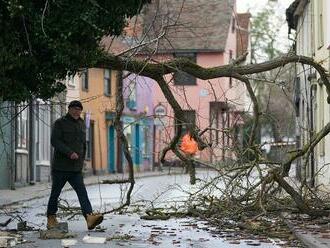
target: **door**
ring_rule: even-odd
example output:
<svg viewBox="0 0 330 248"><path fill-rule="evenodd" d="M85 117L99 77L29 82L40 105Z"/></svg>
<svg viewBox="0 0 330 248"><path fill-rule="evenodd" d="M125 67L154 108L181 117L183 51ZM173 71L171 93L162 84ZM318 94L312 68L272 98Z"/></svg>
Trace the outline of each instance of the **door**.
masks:
<svg viewBox="0 0 330 248"><path fill-rule="evenodd" d="M140 159L141 161L140 157L141 153L140 148L140 126L141 125L137 124L135 126L135 137L134 154L134 162L135 166L139 167L140 165Z"/></svg>
<svg viewBox="0 0 330 248"><path fill-rule="evenodd" d="M115 167L115 129L113 125L111 125L110 127L109 125L108 140L108 145L109 143L108 152L108 172L113 173L115 173L116 172Z"/></svg>

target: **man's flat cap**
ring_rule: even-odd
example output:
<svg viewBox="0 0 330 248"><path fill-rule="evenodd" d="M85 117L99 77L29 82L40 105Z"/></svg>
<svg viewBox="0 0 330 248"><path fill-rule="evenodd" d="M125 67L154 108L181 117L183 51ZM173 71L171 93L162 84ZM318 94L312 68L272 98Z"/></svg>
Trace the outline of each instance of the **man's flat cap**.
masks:
<svg viewBox="0 0 330 248"><path fill-rule="evenodd" d="M81 102L77 100L73 100L75 101L71 101L68 106L68 108L74 107L78 107L82 109L80 110L83 110L83 107Z"/></svg>

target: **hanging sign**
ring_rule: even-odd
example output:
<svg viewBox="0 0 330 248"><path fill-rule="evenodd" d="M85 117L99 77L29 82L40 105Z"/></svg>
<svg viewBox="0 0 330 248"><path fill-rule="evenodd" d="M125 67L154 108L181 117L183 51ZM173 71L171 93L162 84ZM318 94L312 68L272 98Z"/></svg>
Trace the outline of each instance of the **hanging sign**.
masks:
<svg viewBox="0 0 330 248"><path fill-rule="evenodd" d="M167 124L166 119L164 118L167 114L167 111L165 106L160 103L156 105L154 109L154 125L159 126L166 126Z"/></svg>
<svg viewBox="0 0 330 248"><path fill-rule="evenodd" d="M165 106L160 103L156 105L154 109L154 113L155 117L156 117L160 118L165 116L167 115L167 111Z"/></svg>

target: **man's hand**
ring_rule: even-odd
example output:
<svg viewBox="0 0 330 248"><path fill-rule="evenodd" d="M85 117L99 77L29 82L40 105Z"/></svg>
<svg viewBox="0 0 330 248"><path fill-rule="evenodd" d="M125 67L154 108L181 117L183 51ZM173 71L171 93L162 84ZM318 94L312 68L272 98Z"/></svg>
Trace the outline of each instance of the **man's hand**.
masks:
<svg viewBox="0 0 330 248"><path fill-rule="evenodd" d="M77 160L79 157L77 153L73 152L72 154L71 152L70 159L74 160Z"/></svg>

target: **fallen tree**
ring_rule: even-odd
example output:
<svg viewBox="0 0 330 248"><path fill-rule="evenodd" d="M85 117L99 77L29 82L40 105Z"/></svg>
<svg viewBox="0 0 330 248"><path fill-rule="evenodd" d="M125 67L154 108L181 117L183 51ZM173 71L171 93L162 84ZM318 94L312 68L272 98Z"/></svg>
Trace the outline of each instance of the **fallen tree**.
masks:
<svg viewBox="0 0 330 248"><path fill-rule="evenodd" d="M174 96L164 78L164 76L170 73L174 73L178 68L183 71L204 80L222 77L232 77L239 80L245 84L253 104L253 119L254 121L250 136L248 149L252 149L255 154L261 154L260 150L255 142L256 128L259 123L260 112L258 102L249 80L248 75L263 72L285 66L290 63L299 63L312 66L319 74L328 92L330 92L330 84L325 69L312 59L307 57L292 54L288 54L267 62L250 65L238 65L234 63L228 65L210 68L203 68L196 64L184 59L177 59L162 63L157 63L149 61L142 61L117 57L114 55L104 54L104 57L96 63L97 67L105 68L110 67L120 71L125 70L154 79L158 84L174 111L175 115L184 120L183 111ZM259 182L250 186L246 193L251 194L252 189L260 191L258 199L261 205L266 198L265 193L271 191L271 187L279 186L284 189L286 193L290 195L301 212L314 216L319 216L329 213L320 209L318 210L310 207L301 194L286 181L292 162L301 157L307 160L311 150L322 139L330 132L330 124L328 124L306 144L302 150L292 152L291 157L287 160L275 165L274 161L268 161L264 158L257 156L256 160L251 162L248 166L234 168L230 168L229 172L238 171L238 175L246 177L255 169L260 172ZM164 157L169 150L173 151L189 168L192 168L192 158L186 157L177 146L181 133L180 127L177 135L174 136L169 146L164 149L162 156L162 162L165 162ZM199 136L200 129L191 130L192 135L197 142L200 150L205 149L209 145ZM266 176L261 173L260 163L272 165L267 171ZM195 184L194 171L191 174L191 182ZM241 196L243 200L248 196ZM328 104L330 99L328 95ZM231 198L235 198L232 194Z"/></svg>

